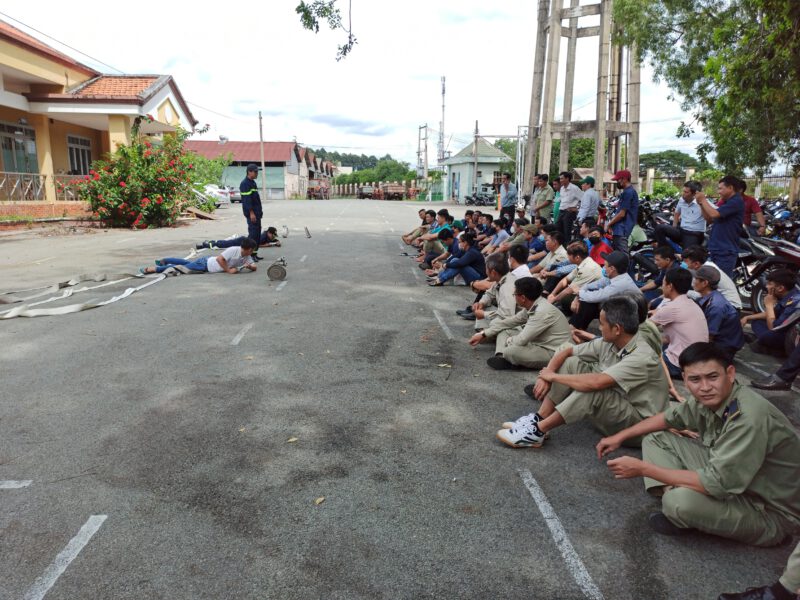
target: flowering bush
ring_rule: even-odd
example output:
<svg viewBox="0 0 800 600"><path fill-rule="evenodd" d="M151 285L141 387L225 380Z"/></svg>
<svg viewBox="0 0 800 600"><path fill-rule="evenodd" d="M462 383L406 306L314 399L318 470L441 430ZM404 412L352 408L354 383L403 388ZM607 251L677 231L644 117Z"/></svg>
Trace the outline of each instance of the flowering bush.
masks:
<svg viewBox="0 0 800 600"><path fill-rule="evenodd" d="M106 160L96 161L87 176L77 182L80 197L90 203L94 216L105 221L112 226L140 228L168 226L174 224L185 206L197 204L192 189L193 183L194 155L184 152L183 143L190 133L179 129L174 135L165 135L160 145L155 145L148 141L140 139L139 128L142 121L152 122L152 117L148 116L135 119L132 131L132 141L130 145L119 145L116 151Z"/></svg>

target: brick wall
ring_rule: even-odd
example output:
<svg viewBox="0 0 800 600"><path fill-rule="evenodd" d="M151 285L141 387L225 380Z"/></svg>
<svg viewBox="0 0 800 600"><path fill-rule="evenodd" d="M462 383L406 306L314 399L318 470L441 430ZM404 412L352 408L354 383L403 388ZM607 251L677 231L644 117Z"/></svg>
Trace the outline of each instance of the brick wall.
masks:
<svg viewBox="0 0 800 600"><path fill-rule="evenodd" d="M78 201L49 203L45 202L5 201L0 201L0 218L10 216L37 218L70 217L83 217L90 216L91 212L87 203Z"/></svg>

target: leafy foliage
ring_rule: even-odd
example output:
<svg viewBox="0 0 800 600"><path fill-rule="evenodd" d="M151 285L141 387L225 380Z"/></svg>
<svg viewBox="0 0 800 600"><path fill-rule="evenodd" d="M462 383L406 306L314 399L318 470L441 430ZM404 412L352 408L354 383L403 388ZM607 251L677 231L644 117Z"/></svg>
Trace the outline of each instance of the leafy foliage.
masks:
<svg viewBox="0 0 800 600"><path fill-rule="evenodd" d="M653 182L653 196L657 198L674 197L678 195L681 190L670 182L662 180L657 180Z"/></svg>
<svg viewBox="0 0 800 600"><path fill-rule="evenodd" d="M643 169L655 168L657 174L672 176L683 175L687 168L704 169L711 167L708 163L702 163L696 158L684 152L677 150L668 150L660 152L642 154L640 157L640 167Z"/></svg>
<svg viewBox="0 0 800 600"><path fill-rule="evenodd" d="M338 176L335 181L336 184L348 184L353 183L360 184L369 182L408 181L416 179L416 172L409 169L408 163L398 161L390 158L388 159L384 158L379 161L374 168L369 168Z"/></svg>
<svg viewBox="0 0 800 600"><path fill-rule="evenodd" d="M353 34L351 21L352 9L351 2L348 12L348 26L344 27L340 11L336 6L336 0L314 0L307 2L302 0L295 10L300 16L301 23L305 29L318 33L321 21L326 21L332 30L341 29L347 33L347 41L343 44L338 46L336 60L339 61L350 53L357 41Z"/></svg>
<svg viewBox="0 0 800 600"><path fill-rule="evenodd" d="M512 181L516 176L516 159L518 142L514 139L500 138L495 141L493 145L512 159L509 161L504 161L499 163L498 168L499 171L509 174Z"/></svg>
<svg viewBox="0 0 800 600"><path fill-rule="evenodd" d="M754 168L760 176L778 157L788 160L797 170L800 165L800 73L800 3L795 0L617 0L614 5L615 20L625 25L616 33L621 43L636 44L641 55L652 64L657 78L663 79L681 99L682 109L693 112L696 123L702 126L709 138L697 148L701 159L715 151L717 162L729 173L740 173L747 168ZM694 124L683 122L677 132L685 137L693 132Z"/></svg>
<svg viewBox="0 0 800 600"><path fill-rule="evenodd" d="M311 152L324 160L329 160L335 163L339 163L343 166L347 166L352 167L357 170L373 168L378 164L379 160L392 160L392 156L388 154L380 159L373 155L367 156L363 154L360 155L347 153L340 153L336 151L328 151L324 148L316 150L310 149Z"/></svg>
<svg viewBox="0 0 800 600"><path fill-rule="evenodd" d="M570 141L570 150L568 160L568 170L576 168L590 168L594 166L594 140L591 138L572 138ZM549 174L552 180L558 176L560 156L561 140L553 140L551 152L551 171Z"/></svg>
<svg viewBox="0 0 800 600"><path fill-rule="evenodd" d="M196 156L184 151L183 142L191 134L180 129L173 135L165 136L160 146L139 137L139 129L142 121L152 121L152 117L137 117L132 128L132 141L130 145L121 144L106 160L94 161L92 171L77 183L78 195L90 204L94 215L112 226L142 228L174 225L183 207L197 203L192 188L196 180L194 174Z"/></svg>

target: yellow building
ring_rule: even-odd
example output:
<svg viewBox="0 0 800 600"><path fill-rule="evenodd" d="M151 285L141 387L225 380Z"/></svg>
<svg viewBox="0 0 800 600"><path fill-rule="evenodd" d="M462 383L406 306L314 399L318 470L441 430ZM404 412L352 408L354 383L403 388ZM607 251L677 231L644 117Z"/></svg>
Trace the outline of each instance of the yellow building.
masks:
<svg viewBox="0 0 800 600"><path fill-rule="evenodd" d="M197 124L171 75L106 75L82 64L5 22L0 21L0 215L17 213L39 216L57 216L75 211L66 210L76 199L69 186L70 179L87 174L91 162L116 149L117 143L129 143L134 118L150 114L155 120L151 123L142 122L141 133L157 138L179 126L190 130Z"/></svg>

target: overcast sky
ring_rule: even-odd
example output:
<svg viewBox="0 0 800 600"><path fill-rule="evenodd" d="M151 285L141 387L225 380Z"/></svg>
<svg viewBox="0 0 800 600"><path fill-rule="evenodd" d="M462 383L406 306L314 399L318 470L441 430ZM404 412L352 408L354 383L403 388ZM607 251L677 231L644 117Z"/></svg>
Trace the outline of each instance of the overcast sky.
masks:
<svg viewBox="0 0 800 600"><path fill-rule="evenodd" d="M83 0L79 3L36 3L29 0L5 0L2 12L107 64L99 64L32 31L26 31L95 68L107 72L172 74L200 124L210 122L211 130L202 139L258 140L258 110L263 112L265 140L296 140L304 145L380 156L387 154L416 163L418 126L430 125L429 157L435 163L441 108L441 75L447 76L445 144L453 154L469 143L476 118L483 134L512 135L528 120L535 36L536 1L509 0L496 9L484 0L404 0L353 0L353 30L359 41L350 55L339 63L335 59L337 45L344 41L345 33L326 29L317 35L302 29L295 8L299 0L281 0L187 5L143 0L130 4ZM681 120L690 118L668 97L669 89L652 83L649 68L642 75L641 152L676 148L693 153L702 136L680 140L673 135ZM597 66L596 37L579 40L573 118L593 119ZM341 0L344 16L348 5Z"/></svg>

